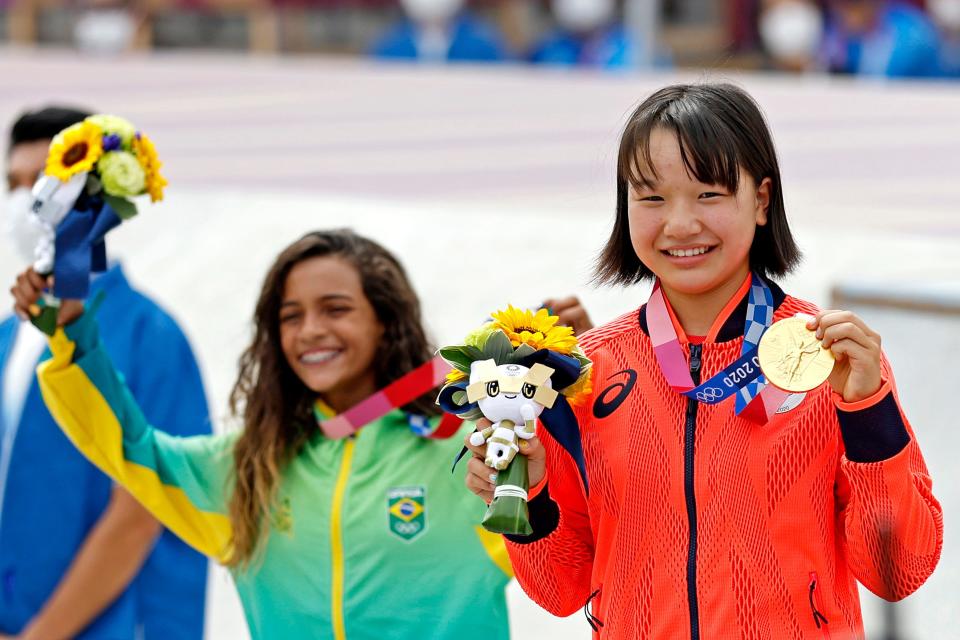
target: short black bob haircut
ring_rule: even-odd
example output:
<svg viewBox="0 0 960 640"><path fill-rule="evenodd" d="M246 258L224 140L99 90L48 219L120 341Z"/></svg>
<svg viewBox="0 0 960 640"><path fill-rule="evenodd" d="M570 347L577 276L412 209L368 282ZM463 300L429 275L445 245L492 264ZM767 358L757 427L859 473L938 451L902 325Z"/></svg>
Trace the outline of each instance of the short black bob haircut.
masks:
<svg viewBox="0 0 960 640"><path fill-rule="evenodd" d="M60 131L89 117L91 113L78 108L57 106L50 106L39 109L22 113L13 124L10 130L8 152L16 145L54 138Z"/></svg>
<svg viewBox="0 0 960 640"><path fill-rule="evenodd" d="M631 242L627 209L628 185L641 186L658 180L651 158L649 142L652 131L660 126L677 134L683 161L691 175L702 183L721 185L735 193L739 185L740 167L759 185L765 177L771 180L767 225L757 227L750 253L750 268L768 276L783 276L800 263L801 253L790 231L786 217L778 162L771 135L758 105L745 91L730 83L670 85L659 90L646 99L631 115L622 134L618 156L616 218L609 240L597 258L595 281L599 284L633 284L655 276L636 255Z"/></svg>

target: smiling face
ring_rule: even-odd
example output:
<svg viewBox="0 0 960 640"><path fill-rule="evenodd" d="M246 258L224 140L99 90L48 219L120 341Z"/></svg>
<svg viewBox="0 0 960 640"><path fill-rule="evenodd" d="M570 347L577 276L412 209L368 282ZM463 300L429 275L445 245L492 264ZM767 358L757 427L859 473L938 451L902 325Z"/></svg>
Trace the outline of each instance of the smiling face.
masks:
<svg viewBox="0 0 960 640"><path fill-rule="evenodd" d="M653 184L630 185L627 208L631 243L638 258L659 278L669 298L671 291L690 296L724 292L732 295L749 273L749 256L757 226L766 224L771 182L765 178L759 186L741 167L738 188L735 193L721 185L704 184L691 175L683 159L677 136L671 131L658 127L651 132L649 146L652 169L648 174L657 176Z"/></svg>
<svg viewBox="0 0 960 640"><path fill-rule="evenodd" d="M385 330L364 293L360 275L351 264L339 257L325 256L307 259L295 265L290 271L286 280L279 314L281 347L286 360L292 370L307 387L318 394L338 412L349 408L376 390L374 359Z"/></svg>

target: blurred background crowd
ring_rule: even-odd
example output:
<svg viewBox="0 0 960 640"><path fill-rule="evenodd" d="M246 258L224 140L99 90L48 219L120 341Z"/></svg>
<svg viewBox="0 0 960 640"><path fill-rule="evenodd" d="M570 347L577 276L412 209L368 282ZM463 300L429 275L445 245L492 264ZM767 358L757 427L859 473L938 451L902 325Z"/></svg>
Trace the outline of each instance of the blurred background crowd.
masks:
<svg viewBox="0 0 960 640"><path fill-rule="evenodd" d="M895 77L960 78L960 0L301 0L0 0L0 38L14 44L73 45L82 50L106 54L142 49L203 48L298 54L316 53L425 61L429 63L470 62L590 67L611 70L646 68L701 67L818 72Z"/></svg>

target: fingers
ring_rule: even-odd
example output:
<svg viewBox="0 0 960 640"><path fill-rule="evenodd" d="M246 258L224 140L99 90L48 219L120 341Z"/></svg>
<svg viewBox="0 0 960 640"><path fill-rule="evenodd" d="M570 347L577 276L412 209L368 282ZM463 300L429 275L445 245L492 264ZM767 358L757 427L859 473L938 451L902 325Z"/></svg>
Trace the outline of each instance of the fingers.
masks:
<svg viewBox="0 0 960 640"><path fill-rule="evenodd" d="M828 325L821 324L818 330L818 335L824 348L832 348L833 343L843 340L849 340L861 345L868 354L875 354L879 359L880 349L879 337L870 336L859 324L850 321L841 321Z"/></svg>
<svg viewBox="0 0 960 640"><path fill-rule="evenodd" d="M545 307L552 313L556 315L565 310L571 307L580 306L580 302L576 296L569 296L561 298L551 298L544 300L543 305Z"/></svg>
<svg viewBox="0 0 960 640"><path fill-rule="evenodd" d="M486 445L485 443L478 445L473 444L471 437L479 432L475 432L467 435L464 440L464 446L476 457L483 459L486 455Z"/></svg>
<svg viewBox="0 0 960 640"><path fill-rule="evenodd" d="M847 338L843 338L833 342L830 348L838 362L831 376L831 384L843 397L846 402L855 402L871 396L879 390L882 384L882 374L880 362L879 349L872 342L866 347L858 342Z"/></svg>
<svg viewBox="0 0 960 640"><path fill-rule="evenodd" d="M527 457L532 462L540 462L545 461L546 453L538 437L534 436L528 439L523 439L519 440L519 452Z"/></svg>
<svg viewBox="0 0 960 640"><path fill-rule="evenodd" d="M576 296L570 296L565 298L553 299L548 299L543 303L553 314L558 316L558 323L573 328L576 335L578 335L592 328L593 324L586 310Z"/></svg>
<svg viewBox="0 0 960 640"><path fill-rule="evenodd" d="M25 319L31 315L31 309L38 301L47 285L46 279L35 272L30 268L17 276L16 281L10 291L14 298L14 309L18 316Z"/></svg>
<svg viewBox="0 0 960 640"><path fill-rule="evenodd" d="M486 466L481 458L474 457L467 462L467 474L465 480L465 484L470 491L479 496L489 504L493 499L497 474L497 472Z"/></svg>
<svg viewBox="0 0 960 640"><path fill-rule="evenodd" d="M855 341L847 338L842 338L832 342L830 349L837 360L849 359L862 361L867 360L872 358L872 350Z"/></svg>
<svg viewBox="0 0 960 640"><path fill-rule="evenodd" d="M850 311L838 310L822 310L807 323L807 328L816 331L817 338L823 340L828 334L829 328L839 325L850 324L859 329L863 337L875 343L878 349L881 345L881 338L879 334L871 329L860 317ZM824 347L830 347L827 342Z"/></svg>
<svg viewBox="0 0 960 640"><path fill-rule="evenodd" d="M84 312L84 303L80 300L62 300L58 316L58 326L64 326L69 324L78 318Z"/></svg>

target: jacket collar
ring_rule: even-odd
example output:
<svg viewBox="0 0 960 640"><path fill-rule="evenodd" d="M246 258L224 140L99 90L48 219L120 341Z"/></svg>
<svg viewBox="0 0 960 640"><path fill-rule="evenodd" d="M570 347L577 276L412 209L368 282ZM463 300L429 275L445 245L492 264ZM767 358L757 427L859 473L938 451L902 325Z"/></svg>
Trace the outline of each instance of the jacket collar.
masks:
<svg viewBox="0 0 960 640"><path fill-rule="evenodd" d="M749 286L745 290L741 289L737 293L739 300L736 305L728 304L722 313L727 314L715 337L711 342L719 343L732 341L743 336L744 326L744 319L746 315L749 298ZM760 275L760 277L769 287L773 298L775 310L784 302L786 295L780 287L767 277ZM642 331L649 336L649 331L646 319L646 303L639 309L639 323Z"/></svg>

